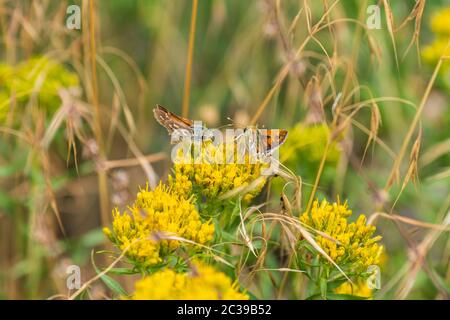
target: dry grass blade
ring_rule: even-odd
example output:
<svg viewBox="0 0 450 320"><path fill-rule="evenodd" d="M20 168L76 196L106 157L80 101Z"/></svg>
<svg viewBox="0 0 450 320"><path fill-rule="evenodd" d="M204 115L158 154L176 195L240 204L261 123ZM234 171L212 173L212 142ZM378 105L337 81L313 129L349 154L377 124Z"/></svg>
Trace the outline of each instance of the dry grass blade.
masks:
<svg viewBox="0 0 450 320"><path fill-rule="evenodd" d="M161 153L152 154L143 156L143 158L144 159L138 158L121 159L117 160L109 160L105 161L102 165L105 169L105 170L109 170L122 167L128 167L132 166L141 165L143 159L146 163L147 162L150 163L159 161L167 159L167 155L165 153L159 152Z"/></svg>
<svg viewBox="0 0 450 320"><path fill-rule="evenodd" d="M405 223L414 226L422 228L429 229L444 231L450 231L450 227L444 226L442 225L429 223L421 221L399 215L393 214L389 214L382 212L375 212L369 218L367 223L370 224L374 225L379 216L387 219L389 220L393 220Z"/></svg>
<svg viewBox="0 0 450 320"><path fill-rule="evenodd" d="M246 194L254 190L259 186L260 186L262 182L267 178L263 176L260 176L251 182L247 185L242 185L229 191L225 193L219 197L219 200L224 200L235 197L236 196L240 194Z"/></svg>
<svg viewBox="0 0 450 320"><path fill-rule="evenodd" d="M353 284L353 282L347 275L331 257L326 253L314 239L308 231L299 224L294 224L295 228L301 233L302 237L306 240L327 260L333 265L337 268L337 269L349 282Z"/></svg>
<svg viewBox="0 0 450 320"><path fill-rule="evenodd" d="M292 65L298 58L308 42L312 39L312 35L321 27L323 22L327 17L335 6L340 2L337 0L331 4L323 14L319 20L311 29L308 36L296 51L294 57L286 63L280 71L277 76L274 84L269 92L265 97L263 101L259 106L257 110L254 115L250 121L250 125L254 125L260 117L267 106L269 102L281 84L282 84L292 67ZM309 10L305 0L306 16L308 17Z"/></svg>
<svg viewBox="0 0 450 320"><path fill-rule="evenodd" d="M191 21L189 34L188 55L187 54L186 70L184 86L184 93L183 97L182 114L184 118L188 117L189 111L190 84L191 80L192 68L193 55L195 39L195 35L197 14L198 0L193 0L192 4Z"/></svg>
<svg viewBox="0 0 450 320"><path fill-rule="evenodd" d="M418 178L418 165L422 135L422 131L421 127L419 133L414 143L410 154L410 159L408 169L405 176L404 180L402 184L401 189L397 197L392 206L392 211L400 197L407 185L410 180L416 181Z"/></svg>
<svg viewBox="0 0 450 320"><path fill-rule="evenodd" d="M257 272L262 271L271 271L286 272L301 273L305 273L305 271L296 269L286 268L261 268L256 270Z"/></svg>
<svg viewBox="0 0 450 320"><path fill-rule="evenodd" d="M410 21L414 19L415 20L414 33L412 38L403 56L403 58L405 58L410 49L414 44L415 42L417 50L418 54L419 52L419 39L421 28L421 23L425 6L426 0L416 0L416 2L413 9L406 19L399 26L396 31L400 29L404 26Z"/></svg>
<svg viewBox="0 0 450 320"><path fill-rule="evenodd" d="M422 157L421 158L421 166L427 166L440 157L450 153L450 139L441 142L431 147L423 153Z"/></svg>
<svg viewBox="0 0 450 320"><path fill-rule="evenodd" d="M351 279L347 275L339 266L320 246L311 235L309 231L300 224L300 222L293 219L289 219L288 217L277 214L264 214L264 219L269 219L267 220L273 219L287 224L295 229L300 232L301 236L309 243L314 247L314 249L334 266L335 266L340 273L351 283L353 283ZM331 240L332 239L335 241L333 238L327 235L327 238ZM295 238L295 243L297 240Z"/></svg>
<svg viewBox="0 0 450 320"><path fill-rule="evenodd" d="M414 118L404 139L399 153L395 160L389 177L386 184L385 189L388 190L392 186L394 182L398 177L398 173L408 146L416 128L420 120L420 118L426 102L430 94L430 93L443 62L442 57L438 62L435 68L432 76L428 84L419 106L417 110Z"/></svg>
<svg viewBox="0 0 450 320"><path fill-rule="evenodd" d="M128 143L128 147L136 158L146 174L149 182L149 185L152 189L156 187L158 182L158 177L156 173L153 168L142 153L132 138L122 125L119 123L117 126L120 133Z"/></svg>
<svg viewBox="0 0 450 320"><path fill-rule="evenodd" d="M397 69L399 69L399 64L396 46L394 32L395 27L394 24L394 18L389 2L389 0L382 0L383 2L387 24L389 34L392 42L394 53Z"/></svg>
<svg viewBox="0 0 450 320"><path fill-rule="evenodd" d="M125 248L117 258L106 268L95 276L84 283L78 290L68 297L68 300L73 300L77 297L84 291L94 282L101 278L101 277L105 275L119 262L120 262L127 252L135 243L133 242Z"/></svg>
<svg viewBox="0 0 450 320"><path fill-rule="evenodd" d="M368 149L371 143L374 142L373 147L375 144L375 142L378 136L379 124L380 126L381 120L381 116L379 108L377 104L373 102L371 110L370 131L366 146L365 147L361 162L363 162L365 158Z"/></svg>
<svg viewBox="0 0 450 320"><path fill-rule="evenodd" d="M415 249L417 249L411 253L407 271L396 293L396 298L401 299L406 299L413 287L420 269L424 268L426 272L436 287L443 292L444 296L448 298L448 288L442 288L441 283L435 279L434 275L429 268L425 259L428 252L438 238L441 234L443 230L431 230L424 239ZM444 219L442 224L446 227L450 225L450 210Z"/></svg>
<svg viewBox="0 0 450 320"><path fill-rule="evenodd" d="M444 170L440 172L435 174L435 175L428 177L427 176L427 181L435 181L442 180L446 179L450 177L450 167L449 167Z"/></svg>
<svg viewBox="0 0 450 320"><path fill-rule="evenodd" d="M252 240L249 236L247 232L245 224L245 220L247 219L255 212L265 205L264 203L257 206L250 207L247 211L243 217L242 212L241 203L239 203L239 204L240 226L238 230L245 242L245 243L255 257L259 257L253 245Z"/></svg>
<svg viewBox="0 0 450 320"><path fill-rule="evenodd" d="M325 122L325 114L323 106L322 95L318 78L314 76L308 83L305 92L305 105L307 106L308 110L305 121L306 124L314 124L321 123Z"/></svg>

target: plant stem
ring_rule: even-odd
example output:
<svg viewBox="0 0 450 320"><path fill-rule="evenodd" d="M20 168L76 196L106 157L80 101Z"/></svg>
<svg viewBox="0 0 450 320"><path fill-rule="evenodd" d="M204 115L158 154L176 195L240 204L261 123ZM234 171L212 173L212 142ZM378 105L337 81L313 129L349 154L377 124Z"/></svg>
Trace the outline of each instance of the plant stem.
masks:
<svg viewBox="0 0 450 320"><path fill-rule="evenodd" d="M192 65L194 46L195 38L196 20L197 14L198 0L193 0L192 10L191 15L191 20L189 36L188 51L186 69L184 87L183 103L182 108L182 113L183 117L188 117L189 111L190 86L192 69Z"/></svg>
<svg viewBox="0 0 450 320"><path fill-rule="evenodd" d="M95 15L94 0L89 0L89 35L90 41L89 48L91 71L92 102L94 106L94 132L99 148L99 156L103 159L105 155L104 145L101 128L101 116L98 95L98 88L96 64L96 52L95 29ZM97 171L100 205L101 222L104 226L109 224L108 203L107 177L105 171L99 168Z"/></svg>

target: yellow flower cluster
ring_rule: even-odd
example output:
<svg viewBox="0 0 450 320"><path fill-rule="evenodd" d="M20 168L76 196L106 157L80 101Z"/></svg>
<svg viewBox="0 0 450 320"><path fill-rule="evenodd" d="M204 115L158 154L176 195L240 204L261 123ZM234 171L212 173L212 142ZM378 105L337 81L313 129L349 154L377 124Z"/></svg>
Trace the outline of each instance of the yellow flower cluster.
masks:
<svg viewBox="0 0 450 320"><path fill-rule="evenodd" d="M366 225L366 216L360 215L355 222L349 223L347 219L353 212L347 208L347 204L333 203L331 204L324 200L320 203L316 200L313 205L311 211L303 213L300 217L300 221L316 230L326 234L331 239L321 235L317 235L315 240L328 255L338 264L342 267L347 265L353 270L358 272L363 271L369 266L379 264L379 259L382 252L382 247L376 243L382 238L379 236L371 237L376 229L374 226Z"/></svg>
<svg viewBox="0 0 450 320"><path fill-rule="evenodd" d="M6 64L0 64L0 120L6 114L5 109L10 106L9 99L12 93L20 103L26 103L31 95L36 91L39 104L50 112L54 112L59 106L61 101L58 95L58 90L62 87L66 88L79 86L79 80L76 74L67 70L59 63L44 56L30 59L15 66L11 66Z"/></svg>
<svg viewBox="0 0 450 320"><path fill-rule="evenodd" d="M431 24L431 30L435 33L437 34L450 36L450 7L448 7L438 12L432 17Z"/></svg>
<svg viewBox="0 0 450 320"><path fill-rule="evenodd" d="M150 192L147 188L140 191L134 204L129 207L129 211L122 214L115 208L112 229L104 228L104 232L115 245L122 250L129 248L126 254L129 259L144 267L148 267L161 262L168 255L180 246L181 241L164 239L164 234L171 234L202 244L212 240L214 232L214 225L210 222L202 222L199 214L192 200L180 196L170 190L162 184Z"/></svg>
<svg viewBox="0 0 450 320"><path fill-rule="evenodd" d="M359 280L355 285L353 285L349 282L345 282L334 290L335 293L340 294L347 294L359 297L370 299L372 298L372 291L363 280Z"/></svg>
<svg viewBox="0 0 450 320"><path fill-rule="evenodd" d="M301 123L300 123L290 130L289 138L282 147L282 162L287 161L294 164L299 162L303 165L307 162L312 163L316 163L320 162L324 153L327 142L330 137L330 130L326 124L319 124L311 126L307 126ZM333 143L328 153L326 161L329 163L335 163L338 161L340 154L340 150L337 145L337 143Z"/></svg>
<svg viewBox="0 0 450 320"><path fill-rule="evenodd" d="M224 273L216 271L213 267L198 263L192 265L191 272L187 273L177 273L170 269L165 269L144 278L136 282L135 287L135 292L131 299L138 300L248 300L248 295L239 292L237 288L237 282L233 283Z"/></svg>
<svg viewBox="0 0 450 320"><path fill-rule="evenodd" d="M209 141L202 144L201 152L196 156L183 154L181 148L174 165L174 177L169 176L169 182L173 189L179 193L188 196L193 192L205 197L209 200L215 199L236 188L244 188L256 182L256 185L252 185L243 196L243 201L249 201L258 194L260 193L265 184L267 179L261 175L263 171L269 164L250 158L248 151L243 157L241 162L236 161L237 157L235 145L223 143L216 146ZM230 161L217 161L217 159L226 159L227 155L227 148L234 150L232 155L233 159Z"/></svg>
<svg viewBox="0 0 450 320"><path fill-rule="evenodd" d="M436 36L434 41L429 45L425 47L422 51L422 56L425 61L430 64L435 64L442 55L449 56L450 54L450 8L446 8L433 15L431 22L431 29ZM444 73L450 67L450 63L444 59L442 71L443 69Z"/></svg>

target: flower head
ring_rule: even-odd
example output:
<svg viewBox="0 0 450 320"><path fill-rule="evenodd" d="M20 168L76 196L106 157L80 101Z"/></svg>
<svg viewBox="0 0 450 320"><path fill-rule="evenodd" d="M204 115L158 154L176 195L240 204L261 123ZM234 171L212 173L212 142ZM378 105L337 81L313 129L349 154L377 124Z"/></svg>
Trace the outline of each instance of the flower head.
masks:
<svg viewBox="0 0 450 320"><path fill-rule="evenodd" d="M78 87L79 80L76 74L68 70L61 64L44 56L32 58L13 67L5 64L0 64L0 113L5 106L9 107L9 98L13 93L19 102L26 103L33 93L37 93L38 101L40 105L51 113L55 111L60 106L61 100L58 94L60 88Z"/></svg>
<svg viewBox="0 0 450 320"><path fill-rule="evenodd" d="M349 282L345 282L335 289L334 292L338 294L346 294L355 296L363 298L371 299L372 297L372 291L363 280L361 280L357 282L357 283L353 285L353 284Z"/></svg>
<svg viewBox="0 0 450 320"><path fill-rule="evenodd" d="M326 124L318 124L310 126L306 126L300 123L290 130L290 137L282 147L283 152L282 159L287 161L292 164L301 163L302 165L309 164L315 164L320 162L325 151L326 145L331 135L330 130ZM340 154L340 150L336 142L333 142L328 152L326 162L330 164L336 163L338 161Z"/></svg>
<svg viewBox="0 0 450 320"><path fill-rule="evenodd" d="M126 254L129 259L144 267L150 266L159 263L181 245L182 241L166 239L161 234L174 235L202 244L212 240L214 232L214 225L210 222L203 222L193 202L192 198L188 199L178 195L162 184L150 192L147 188L140 191L134 204L129 207L129 212L121 214L116 208L113 213L112 230L105 228L104 232L114 244L122 250L128 249Z"/></svg>
<svg viewBox="0 0 450 320"><path fill-rule="evenodd" d="M242 161L237 161L237 150L234 143L216 145L210 142L204 142L197 156L193 156L192 153L185 155L181 149L180 150L174 165L174 176L169 176L169 181L172 187L180 193L187 195L193 192L212 201L232 190L241 189L245 189L243 200L248 201L260 193L266 182L266 177L262 176L263 169L267 167L267 163L254 159L247 153L242 157Z"/></svg>
<svg viewBox="0 0 450 320"><path fill-rule="evenodd" d="M436 64L439 59L443 56L450 56L450 8L446 8L442 10L437 12L432 16L430 24L432 32L434 33L435 37L434 41L430 44L424 47L422 51L422 57L426 63L431 64ZM441 72L445 74L450 67L448 60L443 60L443 64L441 70Z"/></svg>
<svg viewBox="0 0 450 320"><path fill-rule="evenodd" d="M435 33L441 35L446 35L450 36L450 7L449 7L435 13L432 17L431 22L431 30Z"/></svg>
<svg viewBox="0 0 450 320"><path fill-rule="evenodd" d="M431 44L425 47L422 51L422 56L425 61L430 64L436 63L440 58L442 55L446 56L450 55L450 47L449 43L450 39L450 35L448 39L442 38L435 39Z"/></svg>
<svg viewBox="0 0 450 320"><path fill-rule="evenodd" d="M136 282L135 287L135 293L131 298L135 300L164 300L168 299L173 300L244 300L249 299L247 295L237 290L237 282L233 283L224 273L217 271L212 267L204 264L196 263L192 267L192 271L187 273L177 273L170 269L165 269L144 278Z"/></svg>
<svg viewBox="0 0 450 320"><path fill-rule="evenodd" d="M324 200L320 203L316 200L313 205L311 211L303 213L300 217L300 221L316 230L326 234L327 235L317 235L315 239L322 249L339 265L343 267L346 266L357 272L363 272L371 265L377 265L383 248L377 243L381 238L381 236L371 237L376 229L374 226L366 225L366 216L360 215L355 222L348 223L347 218L351 216L352 211L348 209L347 204L333 203L331 204Z"/></svg>

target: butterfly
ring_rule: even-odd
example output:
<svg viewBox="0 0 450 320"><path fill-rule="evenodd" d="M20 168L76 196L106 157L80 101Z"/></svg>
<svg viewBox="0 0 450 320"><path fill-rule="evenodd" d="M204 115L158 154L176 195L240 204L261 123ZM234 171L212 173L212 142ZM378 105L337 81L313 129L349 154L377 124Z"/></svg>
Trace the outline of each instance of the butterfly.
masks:
<svg viewBox="0 0 450 320"><path fill-rule="evenodd" d="M261 153L267 155L271 153L285 142L289 131L282 129L262 129L254 127L248 127L243 130L243 133L235 138L238 139L242 137L246 139L251 147L256 153L261 154ZM180 140L184 137L192 137L194 134L194 121L180 116L176 115L160 105L157 105L153 110L155 118L162 126L166 128L169 134L173 139L173 135L177 134L177 137L171 142L176 142ZM204 134L203 139L205 140L214 138Z"/></svg>

